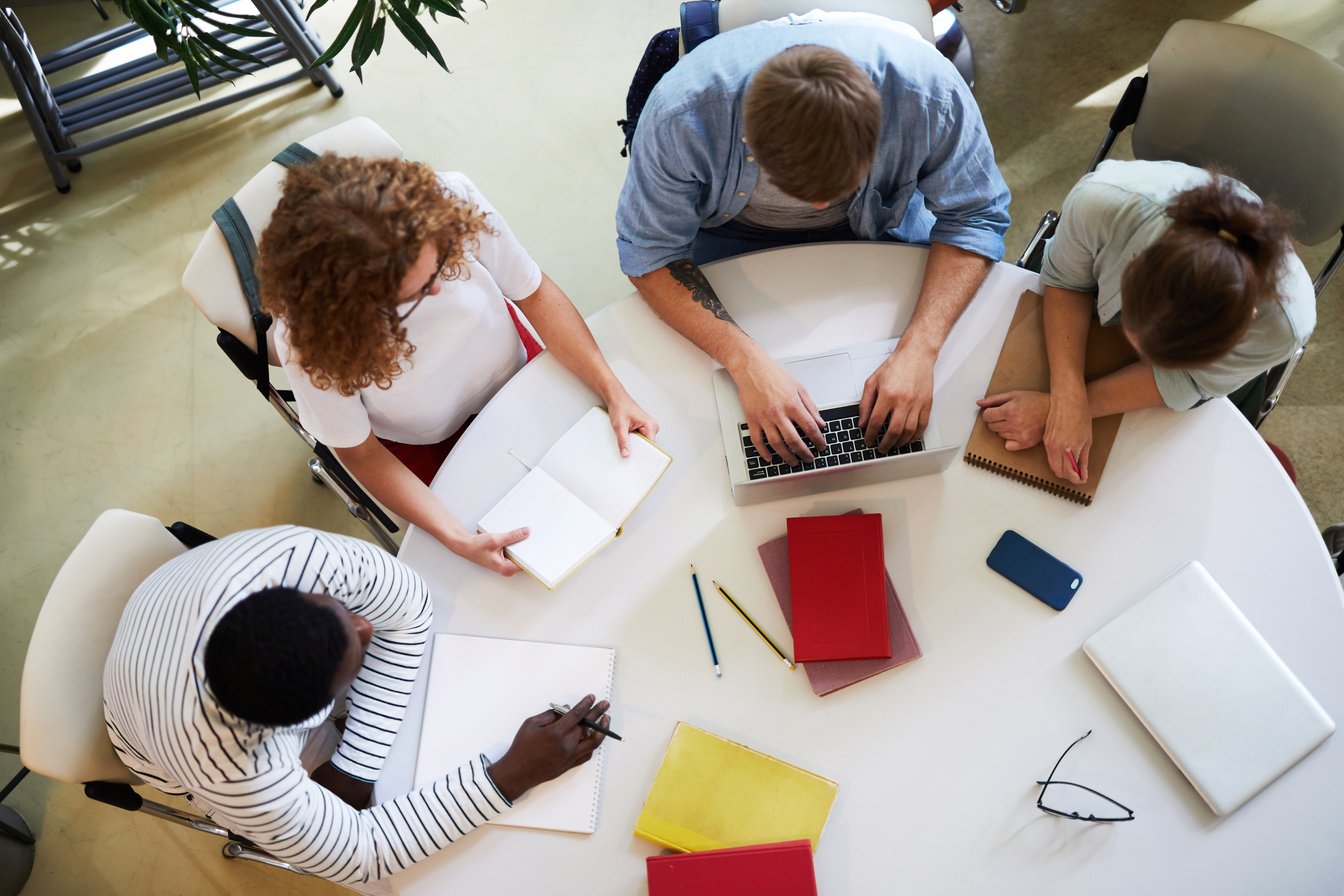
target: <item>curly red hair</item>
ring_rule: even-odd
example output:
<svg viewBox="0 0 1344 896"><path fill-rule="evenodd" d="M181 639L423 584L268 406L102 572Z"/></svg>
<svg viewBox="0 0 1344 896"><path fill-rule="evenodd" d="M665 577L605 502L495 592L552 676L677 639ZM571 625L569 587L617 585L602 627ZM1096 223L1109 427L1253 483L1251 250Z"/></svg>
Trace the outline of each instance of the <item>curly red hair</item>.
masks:
<svg viewBox="0 0 1344 896"><path fill-rule="evenodd" d="M261 238L257 270L264 309L286 322L289 344L301 366L319 388L333 388L345 396L371 386L387 388L402 371L401 362L415 351L395 313L402 282L428 242L444 260L447 280L465 275L464 255L478 249L478 234L488 230L483 212L446 192L429 166L400 159L368 159L325 154L311 164L291 167L283 184L283 194Z"/></svg>

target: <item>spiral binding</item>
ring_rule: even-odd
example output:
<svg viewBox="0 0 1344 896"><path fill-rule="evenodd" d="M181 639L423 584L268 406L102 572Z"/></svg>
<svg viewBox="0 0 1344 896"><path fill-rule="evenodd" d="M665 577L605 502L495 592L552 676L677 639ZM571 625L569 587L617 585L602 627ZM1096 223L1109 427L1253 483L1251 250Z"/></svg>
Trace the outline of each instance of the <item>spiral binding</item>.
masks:
<svg viewBox="0 0 1344 896"><path fill-rule="evenodd" d="M976 466L1047 492L1058 497L1088 506L1092 503L1092 496L1068 487L1010 467L975 454L967 453L965 457L966 462Z"/></svg>

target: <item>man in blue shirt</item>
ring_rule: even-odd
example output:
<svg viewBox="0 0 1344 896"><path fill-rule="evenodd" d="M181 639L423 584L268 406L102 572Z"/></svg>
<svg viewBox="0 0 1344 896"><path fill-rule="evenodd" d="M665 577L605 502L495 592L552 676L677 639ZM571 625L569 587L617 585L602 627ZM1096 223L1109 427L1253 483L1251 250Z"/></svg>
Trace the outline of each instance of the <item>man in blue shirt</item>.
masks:
<svg viewBox="0 0 1344 896"><path fill-rule="evenodd" d="M933 392L933 367L944 340L1003 250L1009 197L975 101L955 68L909 27L882 17L850 13L797 17L738 28L707 40L668 72L652 93L641 116L616 217L621 267L660 317L725 366L737 384L756 448L768 457L771 447L790 463L814 458L808 443L822 446L821 419L807 392L736 325L697 265L759 247L841 239L889 239L932 245L917 306L895 352L866 382L859 411L867 442L885 448L917 438L927 425Z"/></svg>

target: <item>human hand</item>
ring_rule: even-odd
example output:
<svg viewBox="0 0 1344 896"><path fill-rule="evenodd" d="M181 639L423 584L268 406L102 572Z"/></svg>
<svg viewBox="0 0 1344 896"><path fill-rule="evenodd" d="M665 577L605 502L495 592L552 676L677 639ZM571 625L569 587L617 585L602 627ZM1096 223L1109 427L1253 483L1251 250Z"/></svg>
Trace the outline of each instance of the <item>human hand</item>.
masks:
<svg viewBox="0 0 1344 896"><path fill-rule="evenodd" d="M1050 409L1050 397L1047 393L1027 391L1011 391L988 396L976 402L982 410L982 416L991 431L1003 438L1007 449L1011 451L1025 450L1041 442L1047 416Z"/></svg>
<svg viewBox="0 0 1344 896"><path fill-rule="evenodd" d="M610 717L605 714L610 705L606 700L596 702L590 693L561 717L549 709L526 719L520 727L508 751L488 768L490 777L502 794L511 802L517 799L534 786L553 779L572 768L587 762L605 738L603 734L580 726L581 718L608 728Z"/></svg>
<svg viewBox="0 0 1344 896"><path fill-rule="evenodd" d="M629 457L629 433L639 432L645 437L651 440L655 438L660 428L657 422L633 400L629 394L622 390L607 401L607 411L616 437L620 455L624 457Z"/></svg>
<svg viewBox="0 0 1344 896"><path fill-rule="evenodd" d="M329 761L320 766L311 773L311 779L358 811L367 808L371 803L374 784L353 778L339 770Z"/></svg>
<svg viewBox="0 0 1344 896"><path fill-rule="evenodd" d="M904 445L920 437L928 424L933 396L933 368L937 356L911 349L903 351L899 348L866 380L861 398L858 423L864 434L865 443L886 452L896 445Z"/></svg>
<svg viewBox="0 0 1344 896"><path fill-rule="evenodd" d="M827 450L823 430L825 424L806 390L775 361L762 355L749 362L739 371L731 371L738 388L752 442L764 459L776 453L787 463L795 466L801 461L815 458L804 437L823 454Z"/></svg>
<svg viewBox="0 0 1344 896"><path fill-rule="evenodd" d="M522 570L504 554L504 549L529 537L530 531L527 526L502 533L479 533L466 535L456 542L448 545L451 550L474 563L507 577L516 574Z"/></svg>
<svg viewBox="0 0 1344 896"><path fill-rule="evenodd" d="M1092 419L1086 391L1073 395L1051 393L1049 409L1044 430L1043 439L1049 464L1056 477L1078 484L1085 483L1088 478L1088 462L1092 438Z"/></svg>

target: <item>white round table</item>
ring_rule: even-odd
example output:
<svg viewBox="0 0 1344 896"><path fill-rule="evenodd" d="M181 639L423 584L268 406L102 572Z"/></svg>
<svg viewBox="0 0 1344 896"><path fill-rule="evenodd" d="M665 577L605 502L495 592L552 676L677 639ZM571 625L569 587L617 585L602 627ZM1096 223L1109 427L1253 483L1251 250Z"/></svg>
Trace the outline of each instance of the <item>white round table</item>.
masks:
<svg viewBox="0 0 1344 896"><path fill-rule="evenodd" d="M617 647L612 725L626 740L608 743L598 830L590 836L490 826L393 878L400 893L643 893L645 858L659 849L630 833L676 721L684 720L836 780L840 791L814 859L822 894L1110 892L1339 893L1344 886L1344 739L1333 737L1237 813L1218 819L1080 650L1081 642L1185 561L1199 559L1334 719L1344 718L1344 599L1310 514L1264 443L1225 400L1179 414L1162 409L1127 414L1093 506L1081 507L956 461L947 473L741 508L731 502L710 381L713 363L632 296L594 315L588 323L619 377L663 428L658 440L675 462L617 539L552 594L524 574L506 580L465 562L412 528L400 556L427 579L435 595L435 630ZM755 548L784 532L786 517L856 509L882 513L888 567L924 655L921 659L823 698L814 697L802 668L790 673L707 586L715 577L776 637L789 638ZM776 249L710 265L705 272L738 322L776 356L804 354L899 334L913 309L927 251L884 242ZM435 480L434 488L464 521L478 519L524 472L508 449L533 462L595 399L546 354L511 380L469 429ZM1034 274L1000 263L951 335L936 368L936 410L946 439L964 442L1020 292L1038 285ZM985 557L1006 528L1016 529L1083 573L1085 582L1068 610L1057 614L986 568ZM1066 745L1090 728L1095 733L1071 752L1058 776L1096 788L1136 810L1135 822L1090 825L1048 816L1035 807L1037 787ZM423 701L424 670L378 791L385 797L410 788ZM690 561L699 568L724 675L713 675L688 574Z"/></svg>

